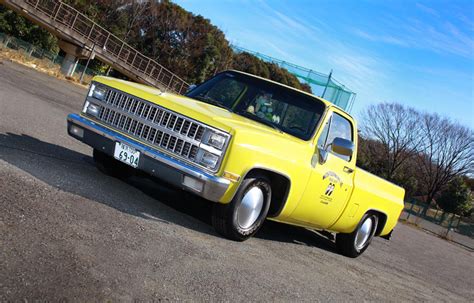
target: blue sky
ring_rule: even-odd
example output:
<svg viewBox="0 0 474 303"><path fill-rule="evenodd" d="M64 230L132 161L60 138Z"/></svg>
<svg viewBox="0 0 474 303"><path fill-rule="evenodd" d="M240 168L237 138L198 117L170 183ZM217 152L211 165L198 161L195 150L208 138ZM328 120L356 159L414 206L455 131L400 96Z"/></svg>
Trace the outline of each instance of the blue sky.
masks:
<svg viewBox="0 0 474 303"><path fill-rule="evenodd" d="M307 0L291 1L263 0L259 1L235 0L177 0L178 4L190 11L208 18L223 31L231 43L328 74L332 68L334 77L358 94L352 113L357 115L370 104L388 101L409 105L424 111L435 112L445 115L474 129L474 1L344 1L340 0L324 1Z"/></svg>

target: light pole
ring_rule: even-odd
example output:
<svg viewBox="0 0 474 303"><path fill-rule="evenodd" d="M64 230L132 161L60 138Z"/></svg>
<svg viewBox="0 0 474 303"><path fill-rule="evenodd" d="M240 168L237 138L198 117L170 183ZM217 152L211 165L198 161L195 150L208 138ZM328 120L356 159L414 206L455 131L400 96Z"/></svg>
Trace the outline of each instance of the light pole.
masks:
<svg viewBox="0 0 474 303"><path fill-rule="evenodd" d="M93 55L94 55L95 45L96 47L95 41L92 48L92 49L89 56L85 67L83 71L82 72L80 79L80 83L83 84L83 79L86 71Z"/></svg>

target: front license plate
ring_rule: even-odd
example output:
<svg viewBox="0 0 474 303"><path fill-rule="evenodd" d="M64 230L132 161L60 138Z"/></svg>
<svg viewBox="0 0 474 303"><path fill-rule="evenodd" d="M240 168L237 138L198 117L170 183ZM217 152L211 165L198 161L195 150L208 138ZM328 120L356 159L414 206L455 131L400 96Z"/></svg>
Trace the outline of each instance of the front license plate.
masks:
<svg viewBox="0 0 474 303"><path fill-rule="evenodd" d="M114 158L135 168L138 167L140 152L129 146L125 144L120 142L116 142L114 153Z"/></svg>

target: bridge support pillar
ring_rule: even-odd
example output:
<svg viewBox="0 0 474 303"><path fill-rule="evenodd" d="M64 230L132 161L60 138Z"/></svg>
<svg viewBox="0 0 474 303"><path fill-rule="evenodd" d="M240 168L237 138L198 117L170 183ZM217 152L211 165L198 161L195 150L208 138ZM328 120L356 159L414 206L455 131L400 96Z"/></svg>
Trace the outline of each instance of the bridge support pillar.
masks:
<svg viewBox="0 0 474 303"><path fill-rule="evenodd" d="M66 53L66 55L63 61L60 69L61 73L65 75L67 77L72 77L78 64L79 58L72 54Z"/></svg>
<svg viewBox="0 0 474 303"><path fill-rule="evenodd" d="M66 53L66 55L61 66L61 71L65 76L70 77L74 74L79 59L85 59L90 57L90 51L85 48L63 40L60 40L58 44L61 49ZM93 59L93 55L91 59Z"/></svg>

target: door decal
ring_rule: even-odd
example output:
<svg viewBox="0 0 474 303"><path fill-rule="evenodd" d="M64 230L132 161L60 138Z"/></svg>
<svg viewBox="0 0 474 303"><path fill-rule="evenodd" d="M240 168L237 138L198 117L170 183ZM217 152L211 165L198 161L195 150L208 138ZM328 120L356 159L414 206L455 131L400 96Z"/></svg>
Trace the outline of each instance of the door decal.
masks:
<svg viewBox="0 0 474 303"><path fill-rule="evenodd" d="M320 202L324 204L329 204L332 200L332 195L333 193L336 189L336 184L339 184L340 187L342 187L342 181L338 175L332 171L327 171L323 176L323 180L328 179L329 183L323 195L320 195Z"/></svg>
<svg viewBox="0 0 474 303"><path fill-rule="evenodd" d="M326 180L324 179L329 178L330 182L335 183L339 183L340 187L342 187L342 181L338 175L335 172L331 171L327 171L323 176L323 180Z"/></svg>
<svg viewBox="0 0 474 303"><path fill-rule="evenodd" d="M325 193L326 196L331 196L331 195L333 192L335 188L335 184L331 182L328 186Z"/></svg>

